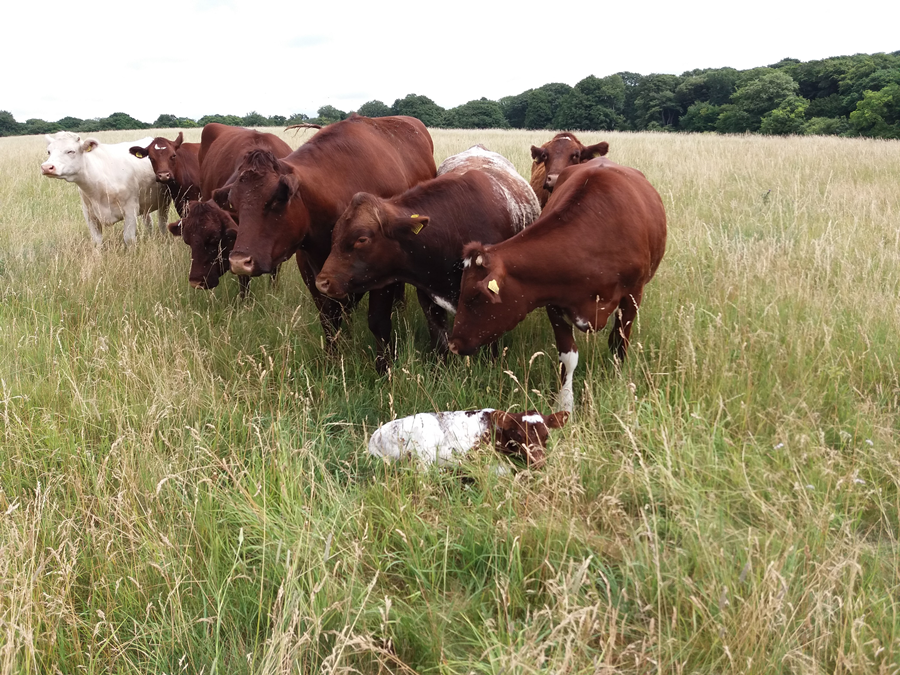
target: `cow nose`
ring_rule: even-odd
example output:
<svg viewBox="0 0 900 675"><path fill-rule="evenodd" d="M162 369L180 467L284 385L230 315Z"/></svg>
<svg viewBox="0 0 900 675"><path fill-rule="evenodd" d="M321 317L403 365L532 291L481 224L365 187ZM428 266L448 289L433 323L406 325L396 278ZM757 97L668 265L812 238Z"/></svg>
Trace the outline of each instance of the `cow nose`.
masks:
<svg viewBox="0 0 900 675"><path fill-rule="evenodd" d="M54 173L56 168L54 165L50 164L43 164L41 165L42 173L45 174L50 174Z"/></svg>
<svg viewBox="0 0 900 675"><path fill-rule="evenodd" d="M229 257L229 263L231 272L238 275L251 276L253 275L254 267L254 262L251 256L244 254L238 254L232 253Z"/></svg>
<svg viewBox="0 0 900 675"><path fill-rule="evenodd" d="M316 286L319 291L327 295L330 289L331 285L331 280L327 278L320 275L316 281Z"/></svg>
<svg viewBox="0 0 900 675"><path fill-rule="evenodd" d="M204 289L205 287L203 282L199 280L190 280L190 286L195 289Z"/></svg>
<svg viewBox="0 0 900 675"><path fill-rule="evenodd" d="M552 191L555 186L557 179L558 175L554 174L555 175L547 175L544 184L544 190Z"/></svg>
<svg viewBox="0 0 900 675"><path fill-rule="evenodd" d="M161 172L157 174L157 180L160 182L168 182L171 178L171 174L168 172Z"/></svg>

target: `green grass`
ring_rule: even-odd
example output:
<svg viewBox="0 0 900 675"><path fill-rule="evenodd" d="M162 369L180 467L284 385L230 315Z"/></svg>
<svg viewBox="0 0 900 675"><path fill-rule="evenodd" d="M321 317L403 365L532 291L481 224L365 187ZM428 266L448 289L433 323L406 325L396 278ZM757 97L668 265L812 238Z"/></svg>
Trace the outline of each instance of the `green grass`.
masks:
<svg viewBox="0 0 900 675"><path fill-rule="evenodd" d="M412 412L485 406L550 411L557 386L555 347L546 317L539 311L502 340L502 357L440 360L427 352L427 330L413 293L394 317L400 354L389 377L377 377L364 312L354 312L334 358L324 356L316 311L295 267L287 263L276 287L258 278L244 303L231 276L212 292L192 291L187 282L189 248L154 231L126 250L120 226L108 229L101 254L91 245L75 187L41 178L42 137L0 138L0 624L0 675L8 673L895 673L900 671L900 374L900 143L870 140L608 133L582 135L586 143L609 140L611 159L641 169L662 194L669 218L668 253L647 289L628 361L618 369L607 356L606 335L580 336L574 421L552 436L546 469L497 477L487 451L470 458L460 475L383 465L365 455L366 436L380 423ZM438 161L479 141L509 157L527 177L531 146L549 138L549 133L433 131ZM130 140L134 132L109 133L102 140Z"/></svg>

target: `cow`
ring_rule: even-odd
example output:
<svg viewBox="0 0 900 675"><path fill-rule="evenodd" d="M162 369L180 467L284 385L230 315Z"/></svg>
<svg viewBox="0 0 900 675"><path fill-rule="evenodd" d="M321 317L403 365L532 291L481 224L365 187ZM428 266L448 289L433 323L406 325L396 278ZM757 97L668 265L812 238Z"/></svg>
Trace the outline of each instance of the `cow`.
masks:
<svg viewBox="0 0 900 675"><path fill-rule="evenodd" d="M576 165L607 154L609 147L607 142L602 142L589 146L584 146L572 132L561 132L540 147L531 146L531 152L533 160L530 183L543 208L546 204L557 180L558 174L568 166Z"/></svg>
<svg viewBox="0 0 900 675"><path fill-rule="evenodd" d="M456 463L479 444L492 445L494 449L502 454L522 458L530 468L540 468L545 462L546 443L550 429L558 429L565 425L570 413L562 411L545 416L533 410L522 413L512 413L487 408L478 410L430 413L421 413L394 420L379 427L371 436L368 445L369 454L391 462L410 457L415 458L423 469L435 464L444 466Z"/></svg>
<svg viewBox="0 0 900 675"><path fill-rule="evenodd" d="M466 355L515 327L534 309L545 306L556 338L560 364L561 387L558 407L571 412L574 407L573 374L579 359L571 323L583 331L600 331L614 312L615 321L608 339L610 349L620 361L626 357L631 331L643 294L644 286L652 279L664 254L666 241L666 216L660 196L640 171L600 158L564 169L560 174L553 194L538 220L514 237L494 245L468 244L464 252L464 267L458 311L449 344L450 352Z"/></svg>
<svg viewBox="0 0 900 675"><path fill-rule="evenodd" d="M200 143L183 143L183 132L180 132L174 141L161 137L153 138L146 146L136 145L129 148L129 153L139 159L148 158L157 181L167 189L178 213L183 218L186 214L185 207L190 200L200 200L200 170L199 159Z"/></svg>
<svg viewBox="0 0 900 675"><path fill-rule="evenodd" d="M230 204L238 215L240 224L229 260L232 273L254 277L269 272L296 252L301 274L314 299L330 350L340 327L343 309L351 307L360 297L354 295L343 304L324 295L316 288L315 279L330 253L333 227L355 194L362 191L381 197L388 197L401 193L418 183L436 177L432 139L423 124L415 118L399 116L372 118L353 116L325 127L287 157L280 159L268 151L258 150L246 155L234 180L214 193L214 199L221 205ZM387 370L387 351L391 330L390 314L397 287L372 291L369 296L369 328L375 336L377 351L376 366L381 374Z"/></svg>
<svg viewBox="0 0 900 675"><path fill-rule="evenodd" d="M181 220L169 225L169 231L175 236L180 236L191 248L192 257L189 278L191 286L198 289L211 289L217 287L221 275L229 269L228 259L235 241L237 224L231 214L209 200L214 191L231 180L237 168L247 154L255 150L266 150L280 158L292 153L290 146L275 135L244 128L211 123L203 127L198 158L200 163L199 196L203 201L189 202ZM241 298L245 296L249 282L247 277L239 277Z"/></svg>
<svg viewBox="0 0 900 675"><path fill-rule="evenodd" d="M168 192L159 188L150 165L131 156L129 149L135 142L107 144L92 138L82 139L76 134L65 131L46 136L48 160L41 164L42 175L75 183L79 189L84 217L87 222L92 240L98 247L103 243L102 228L124 220L124 239L126 244L135 244L138 215L142 217L149 232L151 226L150 213L157 210L160 231L165 232L169 203ZM152 138L144 138L135 143L148 143Z"/></svg>
<svg viewBox="0 0 900 675"><path fill-rule="evenodd" d="M478 145L447 159L439 166L436 178L419 184L400 195L386 199L366 193L356 194L334 228L331 252L316 279L317 289L329 297L341 299L352 293L361 293L400 281L414 286L427 319L433 347L443 354L447 351L447 311L455 315L462 272L463 245L474 240L495 244L513 235L540 216L540 206L530 186L505 157Z"/></svg>

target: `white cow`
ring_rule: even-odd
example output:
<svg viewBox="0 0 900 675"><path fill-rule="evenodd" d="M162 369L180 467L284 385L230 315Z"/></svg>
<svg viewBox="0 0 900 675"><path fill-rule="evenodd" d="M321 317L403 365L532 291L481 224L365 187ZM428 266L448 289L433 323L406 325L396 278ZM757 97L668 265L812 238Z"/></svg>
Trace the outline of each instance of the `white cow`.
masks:
<svg viewBox="0 0 900 675"><path fill-rule="evenodd" d="M134 141L115 144L104 144L90 137L83 141L74 133L63 131L46 137L48 158L41 166L43 176L74 182L79 188L84 215L89 227L92 240L99 246L102 242L102 227L124 220L124 239L127 245L136 242L137 217L142 216L147 229L151 228L150 212L157 211L159 230L165 234L170 200L169 192L158 184L150 162L143 161L130 154L129 149L135 145L147 146L153 139L149 137Z"/></svg>

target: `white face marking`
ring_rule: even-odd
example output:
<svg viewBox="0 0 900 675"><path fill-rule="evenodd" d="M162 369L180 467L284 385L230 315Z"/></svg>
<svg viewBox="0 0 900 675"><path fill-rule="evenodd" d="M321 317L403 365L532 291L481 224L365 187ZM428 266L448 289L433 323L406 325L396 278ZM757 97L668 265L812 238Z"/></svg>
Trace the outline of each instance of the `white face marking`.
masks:
<svg viewBox="0 0 900 675"><path fill-rule="evenodd" d="M154 149L159 150L165 150L167 146L160 146L156 144L154 144Z"/></svg>
<svg viewBox="0 0 900 675"><path fill-rule="evenodd" d="M544 420L542 416L538 414L532 415L526 415L521 418L521 422L533 424L544 423Z"/></svg>
<svg viewBox="0 0 900 675"><path fill-rule="evenodd" d="M572 413L574 409L573 375L578 363L578 351L559 353L559 361L565 370L562 384L559 395L559 408Z"/></svg>
<svg viewBox="0 0 900 675"><path fill-rule="evenodd" d="M471 258L467 258L463 260L463 267L466 269L470 267L472 263Z"/></svg>
<svg viewBox="0 0 900 675"><path fill-rule="evenodd" d="M439 306L450 313L455 315L457 310L456 306L451 303L445 299L435 295L432 295L432 300Z"/></svg>

